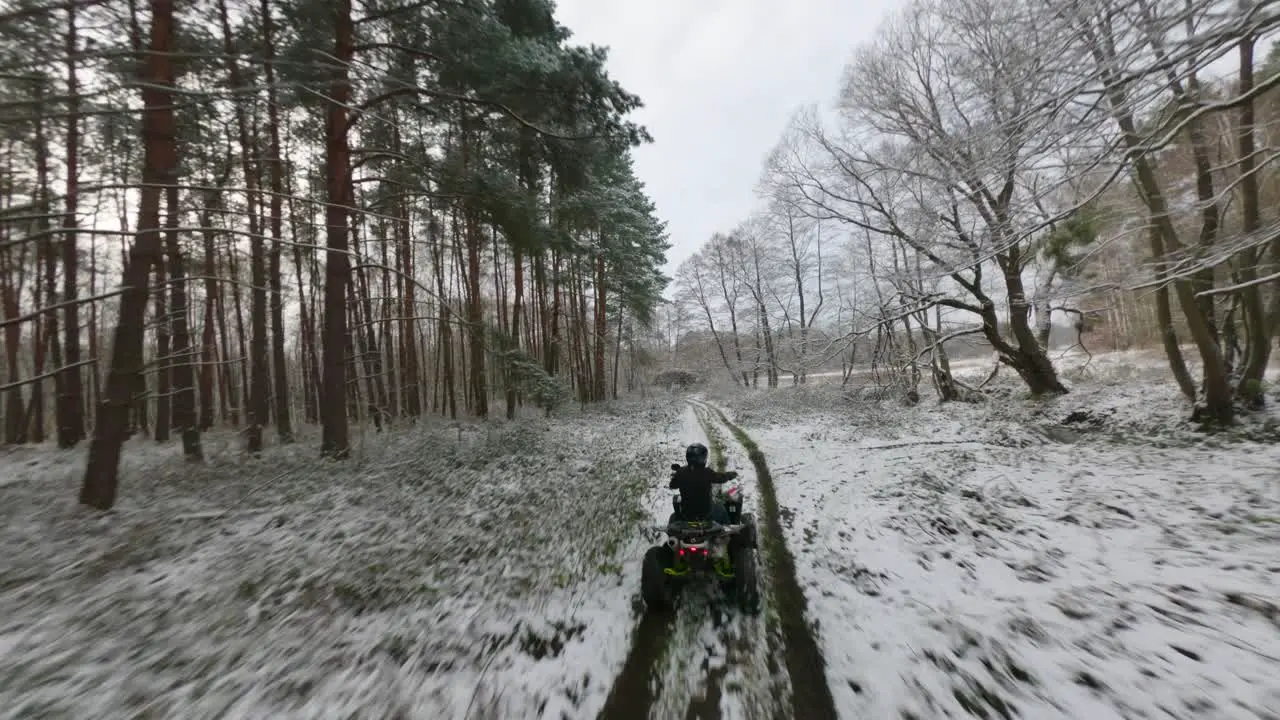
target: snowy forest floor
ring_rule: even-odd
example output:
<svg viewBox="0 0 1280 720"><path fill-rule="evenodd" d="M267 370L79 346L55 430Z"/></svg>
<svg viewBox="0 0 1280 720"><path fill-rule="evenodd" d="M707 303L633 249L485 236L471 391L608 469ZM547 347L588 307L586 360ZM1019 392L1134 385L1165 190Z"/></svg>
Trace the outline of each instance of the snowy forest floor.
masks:
<svg viewBox="0 0 1280 720"><path fill-rule="evenodd" d="M315 437L246 458L233 434L206 437L206 466L184 464L179 447L136 438L126 447L119 506L107 516L76 506L84 453L22 448L0 456L0 543L5 555L0 580L0 716L38 718L259 718L576 717L601 705L627 649L633 614L631 599L644 546L636 525L646 522L641 497L683 451L682 405L664 397L660 402L623 404L559 419L454 426L438 421L366 436L352 460L339 464L317 458Z"/></svg>
<svg viewBox="0 0 1280 720"><path fill-rule="evenodd" d="M636 599L646 526L665 520L670 506L661 485L687 442L709 438L750 486L758 481L744 448L714 416L722 408L767 458L785 538L790 552L840 718L1275 718L1280 702L1280 559L1280 433L1274 420L1254 419L1232 432L1205 436L1181 421L1188 413L1162 368L1139 356L1098 356L1084 375L1067 370L1074 392L1052 401L1028 402L1006 377L1009 399L974 405L900 404L825 378L800 387L702 394L706 406L673 395L517 423L425 423L361 437L355 457L341 465L317 459L315 437L246 458L235 434L209 434L205 466L184 464L178 447L135 438L126 449L119 507L105 516L75 505L84 452L21 447L0 454L0 716L37 718L594 718L628 677L652 694L641 709L661 717L777 718L757 704L798 687L781 658L777 588L765 587L765 613L726 618L698 606L658 629L666 641L648 647ZM775 577L766 557L761 580Z"/></svg>

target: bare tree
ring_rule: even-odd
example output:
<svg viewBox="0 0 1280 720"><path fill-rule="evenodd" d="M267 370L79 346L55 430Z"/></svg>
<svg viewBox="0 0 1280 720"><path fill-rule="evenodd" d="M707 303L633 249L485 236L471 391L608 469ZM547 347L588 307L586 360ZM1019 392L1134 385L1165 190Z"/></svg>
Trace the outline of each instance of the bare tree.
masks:
<svg viewBox="0 0 1280 720"><path fill-rule="evenodd" d="M795 320L799 330L799 337L792 342L793 361L797 365L792 377L796 383L805 383L811 346L810 332L824 306L823 282L822 227L821 221L813 222L793 198L775 198L770 204L768 212L776 231L782 239L783 252L780 261L791 281L798 308ZM790 314L784 307L788 328L792 326Z"/></svg>
<svg viewBox="0 0 1280 720"><path fill-rule="evenodd" d="M1071 119L1058 102L1066 73L1053 49L1057 39L1026 31L1019 22L1028 10L1019 0L966 0L912 3L872 44L860 49L848 71L840 105L840 125L834 132L823 129L813 116L797 118L817 157L794 145L776 152L772 162L778 181L798 192L813 215L862 227L902 243L926 259L932 272L947 275L968 298L936 297L932 301L979 316L985 337L1035 394L1067 392L1030 324L1030 304L1024 274L1033 258L1035 237L1044 230L1036 221L1033 199L1046 186L1044 164L1061 156L1073 138ZM983 267L989 262L998 273L1007 310L1008 337L1003 330L995 299L984 289Z"/></svg>
<svg viewBox="0 0 1280 720"><path fill-rule="evenodd" d="M703 253L699 251L679 266L676 276L677 286L682 295L693 303L706 320L708 329L711 334L722 362L736 384L745 383L742 375L740 351L738 365L734 365L730 360L721 333L717 328L715 318L718 312L711 278L705 267ZM678 345L681 324L677 322L675 341ZM736 314L733 327L734 341L736 346Z"/></svg>
<svg viewBox="0 0 1280 720"><path fill-rule="evenodd" d="M779 362L774 331L769 318L768 297L775 296L770 279L769 269L776 259L771 256L765 224L759 217L742 224L730 234L725 242L725 247L731 258L731 272L740 285L746 288L754 313L754 322L760 345L755 360L752 365L752 378L756 377L761 365L765 368L767 387L777 387L779 380Z"/></svg>
<svg viewBox="0 0 1280 720"><path fill-rule="evenodd" d="M1266 317L1261 300L1252 289L1260 283L1256 270L1262 247L1275 244L1280 235L1260 233L1254 181L1265 164L1253 150L1251 103L1269 85L1253 83L1251 38L1280 24L1280 12L1259 3L1238 11L1231 2L1189 4L1167 0L1076 0L1052 11L1061 22L1058 33L1073 40L1076 62L1088 62L1107 117L1118 132L1125 152L1122 160L1148 213L1148 241L1157 284L1169 283L1202 364L1199 417L1215 424L1231 423L1234 413L1233 399L1237 390L1253 405L1260 401L1260 383L1249 379L1258 376L1269 352L1256 348L1259 342L1268 346L1274 322ZM1232 364L1223 345L1223 318L1215 304L1216 267L1242 256L1244 269L1232 292L1242 292L1251 345L1238 385L1232 386ZM1239 108L1238 180L1244 208L1241 230L1234 238L1224 233L1224 172L1215 166L1218 146L1210 130L1214 113ZM1212 101L1200 80L1204 67L1234 43L1239 45L1243 68L1234 97ZM1183 193L1181 180L1162 173L1160 152L1174 142L1184 143L1191 153L1191 179L1195 201L1192 213L1182 213L1178 196ZM1189 383L1173 328L1171 308L1160 306L1167 355L1181 385L1186 389Z"/></svg>

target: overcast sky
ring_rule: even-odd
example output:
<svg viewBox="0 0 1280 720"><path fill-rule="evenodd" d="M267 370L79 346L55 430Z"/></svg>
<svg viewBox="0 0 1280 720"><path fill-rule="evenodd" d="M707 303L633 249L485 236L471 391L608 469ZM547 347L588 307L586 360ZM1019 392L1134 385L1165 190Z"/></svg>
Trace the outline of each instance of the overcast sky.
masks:
<svg viewBox="0 0 1280 720"><path fill-rule="evenodd" d="M636 168L671 235L668 274L714 232L729 230L757 207L755 188L766 153L775 145L795 107L811 103L829 104L835 97L843 68L853 48L871 35L886 13L899 4L899 0L708 0L558 0L557 18L574 32L572 42L610 47L609 73L625 87L642 98L646 106L633 117L648 128L656 142L635 150Z"/></svg>

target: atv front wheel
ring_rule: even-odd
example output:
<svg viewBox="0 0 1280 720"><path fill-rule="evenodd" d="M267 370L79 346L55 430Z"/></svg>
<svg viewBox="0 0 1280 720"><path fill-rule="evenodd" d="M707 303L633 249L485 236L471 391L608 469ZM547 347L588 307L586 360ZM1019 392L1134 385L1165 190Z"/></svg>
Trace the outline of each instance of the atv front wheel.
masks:
<svg viewBox="0 0 1280 720"><path fill-rule="evenodd" d="M732 551L732 561L734 572L734 577L732 583L734 595L740 609L749 614L757 614L761 608L761 598L758 581L756 556L755 552L745 547L739 547Z"/></svg>
<svg viewBox="0 0 1280 720"><path fill-rule="evenodd" d="M671 565L673 554L669 547L662 545L651 547L646 553L642 562L641 595L649 611L661 613L671 611L674 606L674 590L671 579L664 570Z"/></svg>

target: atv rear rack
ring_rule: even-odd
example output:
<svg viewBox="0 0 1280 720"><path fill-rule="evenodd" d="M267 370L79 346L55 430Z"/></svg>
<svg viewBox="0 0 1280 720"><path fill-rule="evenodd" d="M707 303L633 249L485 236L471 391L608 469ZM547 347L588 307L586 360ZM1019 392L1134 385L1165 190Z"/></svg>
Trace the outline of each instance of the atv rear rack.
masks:
<svg viewBox="0 0 1280 720"><path fill-rule="evenodd" d="M653 529L673 536L688 537L715 537L737 533L747 528L747 524L723 524L713 521L686 521L654 526Z"/></svg>

